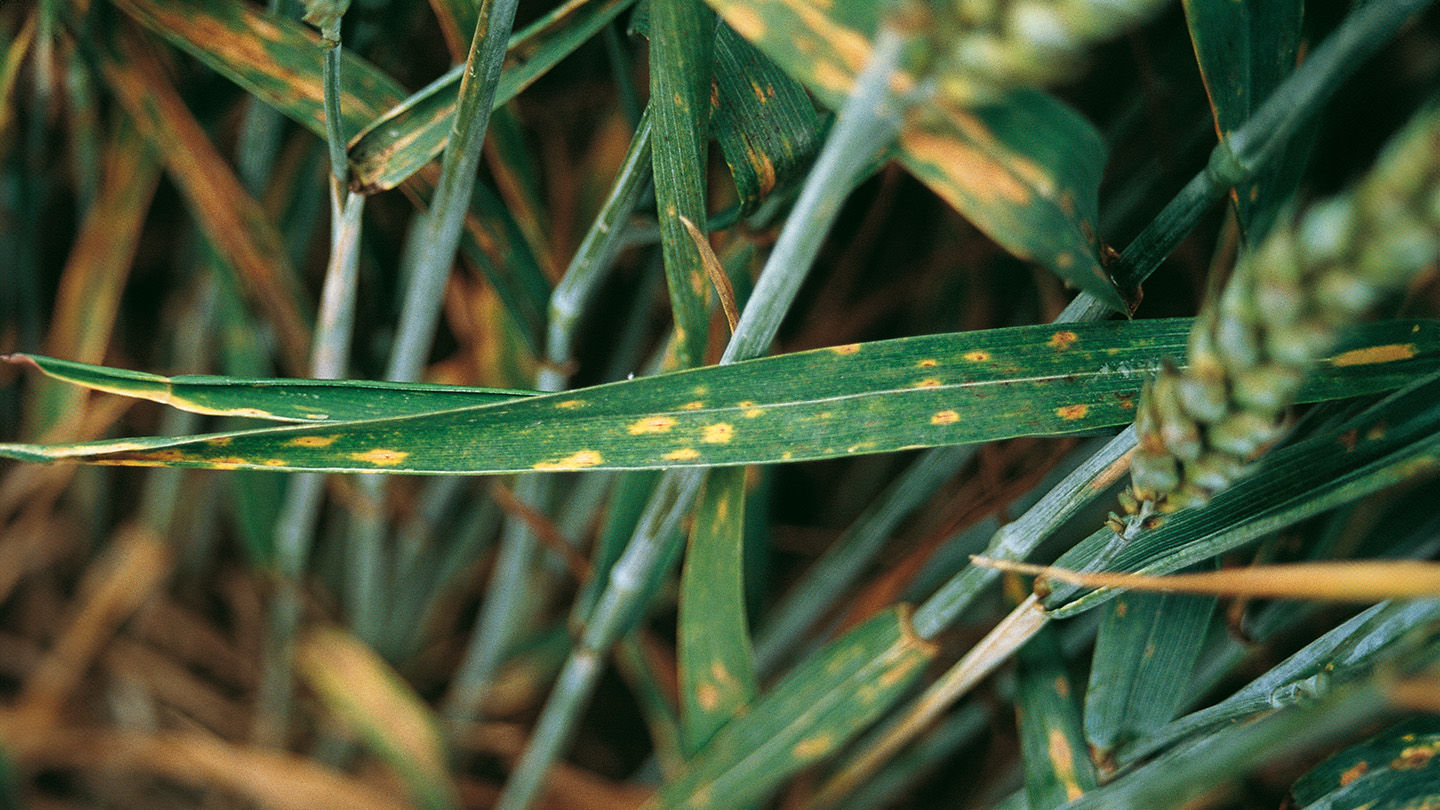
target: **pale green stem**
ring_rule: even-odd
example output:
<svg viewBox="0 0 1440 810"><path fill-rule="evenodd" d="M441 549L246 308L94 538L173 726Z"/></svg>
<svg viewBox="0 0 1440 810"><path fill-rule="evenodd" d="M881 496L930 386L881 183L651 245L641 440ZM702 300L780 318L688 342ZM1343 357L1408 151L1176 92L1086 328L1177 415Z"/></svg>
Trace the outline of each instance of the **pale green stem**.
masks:
<svg viewBox="0 0 1440 810"><path fill-rule="evenodd" d="M425 218L425 235L418 245L419 256L409 283L386 377L391 381L406 382L418 380L434 340L446 281L457 253L481 157L484 139L518 0L483 0L460 88L457 110L441 163L441 175Z"/></svg>
<svg viewBox="0 0 1440 810"><path fill-rule="evenodd" d="M579 318L612 264L621 233L649 183L651 129L648 108L636 131L614 186L551 297L546 343L546 360L537 374L537 389L544 391L562 391L567 383L575 329ZM452 728L460 728L477 713L512 644L524 614L521 608L532 575L537 539L525 522L511 517L506 523L497 560L464 658L445 701L444 713ZM554 476L520 476L513 494L523 503L535 509L553 496Z"/></svg>

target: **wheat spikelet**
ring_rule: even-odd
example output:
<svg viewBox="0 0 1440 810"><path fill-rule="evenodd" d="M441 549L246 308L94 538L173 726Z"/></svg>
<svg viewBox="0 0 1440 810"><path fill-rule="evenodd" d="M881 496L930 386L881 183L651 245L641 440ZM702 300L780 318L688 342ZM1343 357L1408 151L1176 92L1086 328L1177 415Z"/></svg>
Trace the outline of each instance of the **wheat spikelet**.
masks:
<svg viewBox="0 0 1440 810"><path fill-rule="evenodd" d="M1136 420L1139 445L1132 460L1132 484L1124 505L1133 515L1143 503L1162 513L1201 504L1245 473L1249 465L1284 434L1287 411L1310 368L1332 348L1345 329L1364 315L1378 300L1400 288L1440 257L1440 106L1431 105L1387 145L1371 173L1355 187L1279 223L1262 244L1241 258L1222 294L1203 309L1189 338L1186 367L1168 366L1144 389Z"/></svg>
<svg viewBox="0 0 1440 810"><path fill-rule="evenodd" d="M939 4L933 31L937 57L938 91L959 106L973 106L993 101L1010 87L1047 85L1073 75L1083 66L1086 52L1096 43L1113 38L1145 21L1166 4L1165 0L951 0Z"/></svg>

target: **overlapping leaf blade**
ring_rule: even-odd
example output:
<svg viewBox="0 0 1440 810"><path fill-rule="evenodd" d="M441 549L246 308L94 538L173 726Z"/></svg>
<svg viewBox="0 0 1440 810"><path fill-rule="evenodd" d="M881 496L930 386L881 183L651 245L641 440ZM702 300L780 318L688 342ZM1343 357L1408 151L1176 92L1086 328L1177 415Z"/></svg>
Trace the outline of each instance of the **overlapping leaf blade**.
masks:
<svg viewBox="0 0 1440 810"><path fill-rule="evenodd" d="M375 419L490 404L531 395L532 392L444 385L301 379L262 379L244 380L212 375L181 375L170 377L142 372L96 366L36 355L8 355L10 361L29 364L51 378L92 389L160 402L189 412L307 423Z"/></svg>
<svg viewBox="0 0 1440 810"><path fill-rule="evenodd" d="M887 708L909 686L935 655L935 647L915 636L908 626L907 608L898 607L879 614L811 656L752 706L749 712L727 724L678 776L668 781L647 808L651 810L696 806L743 807L764 798L794 772L833 753Z"/></svg>
<svg viewBox="0 0 1440 810"><path fill-rule="evenodd" d="M1039 91L1020 89L1007 93L1001 103L964 111L937 99L906 125L897 157L911 171L995 241L1018 256L1044 264L1058 275L1119 310L1125 305L1099 261L1096 218L1098 187L1106 152L1093 126L1061 103ZM709 0L724 19L831 108L841 105L868 58L879 23L879 3L840 3L822 7L800 0ZM894 81L901 86L915 86L920 78L914 71L900 74Z"/></svg>
<svg viewBox="0 0 1440 810"><path fill-rule="evenodd" d="M0 445L0 453L23 460L290 470L444 473L722 465L802 460L991 440L1022 435L1059 435L1128 423L1139 386L1163 359L1180 354L1191 322L1178 319L1067 326L1033 326L855 344L621 382L572 392L456 409L450 392L438 411L397 418L316 424L189 437L122 440L62 446ZM1440 321L1398 321L1374 325L1358 332L1353 345L1323 364L1302 395L1306 402L1386 390L1440 366Z"/></svg>
<svg viewBox="0 0 1440 810"><path fill-rule="evenodd" d="M681 741L685 754L694 754L721 728L749 704L758 688L755 665L749 638L744 599L743 532L744 525L745 467L711 470L697 510L681 580L678 629L678 668L681 685Z"/></svg>

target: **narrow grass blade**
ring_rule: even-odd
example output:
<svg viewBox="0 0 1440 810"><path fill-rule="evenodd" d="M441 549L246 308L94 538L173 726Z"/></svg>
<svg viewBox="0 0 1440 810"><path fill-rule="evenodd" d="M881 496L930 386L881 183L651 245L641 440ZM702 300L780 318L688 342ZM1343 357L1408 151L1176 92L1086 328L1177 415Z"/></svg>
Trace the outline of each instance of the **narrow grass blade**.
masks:
<svg viewBox="0 0 1440 810"><path fill-rule="evenodd" d="M1030 810L1048 810L1079 798L1098 784L1095 769L1088 756L1082 731L1080 706L1068 672L1057 633L1053 627L1043 627L1019 652L1015 702L1026 793Z"/></svg>
<svg viewBox="0 0 1440 810"><path fill-rule="evenodd" d="M91 389L154 401L194 413L235 416L306 423L376 419L492 404L530 396L533 392L415 383L385 383L320 379L273 379L245 380L211 375L180 375L172 377L84 364L37 355L16 354L0 357L11 362L28 365L54 379Z"/></svg>
<svg viewBox="0 0 1440 810"><path fill-rule="evenodd" d="M431 810L460 807L449 772L447 758L437 722L426 705L407 683L360 640L337 628L313 630L301 642L296 653L296 670L332 713L338 716L402 778L421 807Z"/></svg>
<svg viewBox="0 0 1440 810"><path fill-rule="evenodd" d="M827 757L882 713L915 679L934 656L936 649L909 630L907 608L895 608L874 617L807 659L753 705L747 713L724 726L678 777L664 784L649 809L691 807L703 798L710 807L744 807L762 799L797 770Z"/></svg>
<svg viewBox="0 0 1440 810"><path fill-rule="evenodd" d="M803 88L726 24L720 24L716 30L714 55L717 105L712 118L712 130L736 186L743 212L749 212L777 188L793 184L812 160L821 140L820 118Z"/></svg>
<svg viewBox="0 0 1440 810"><path fill-rule="evenodd" d="M1301 41L1304 4L1301 0L1284 0L1250 5L1217 0L1186 0L1184 7L1192 41L1218 133L1223 142L1250 117L1296 65ZM1250 242L1258 242L1294 190L1309 150L1309 142L1282 145L1281 154L1261 168L1254 177L1233 189L1232 196L1241 226Z"/></svg>
<svg viewBox="0 0 1440 810"><path fill-rule="evenodd" d="M447 143L455 113L463 68L463 64L382 113L359 125L360 133L353 139L349 150L353 187L365 194L395 187L439 155ZM500 78L493 103L497 108L509 101L589 39L632 4L635 0L583 0L560 4L555 10L510 38L508 63ZM473 17L468 28L463 29L467 35L474 30Z"/></svg>
<svg viewBox="0 0 1440 810"><path fill-rule="evenodd" d="M1440 762L1433 753L1440 748L1440 718L1425 716L1399 723L1368 739L1331 756L1301 777L1290 789L1290 804L1298 810L1329 810L1347 807L1365 807L1374 810L1395 810L1440 805Z"/></svg>
<svg viewBox="0 0 1440 810"><path fill-rule="evenodd" d="M1243 719L1289 705L1308 702L1329 690L1333 685L1364 677L1395 652L1398 642L1417 627L1433 624L1440 616L1440 599L1382 603L1368 608L1321 636L1220 702L1178 718L1157 731L1116 751L1116 762L1124 767L1191 737L1204 735Z"/></svg>
<svg viewBox="0 0 1440 810"><path fill-rule="evenodd" d="M1353 418L1268 454L1254 474L1220 495L1205 508L1186 510L1167 516L1160 527L1140 533L1115 555L1107 569L1150 574L1168 573L1228 551L1296 521L1440 467L1440 407L1435 406L1440 381L1432 377L1397 394ZM1075 589L1068 585L1052 594L1058 618L1097 606L1117 594L1107 587L1068 602ZM1083 570L1102 557L1109 542L1103 531L1063 555L1055 566Z"/></svg>
<svg viewBox="0 0 1440 810"><path fill-rule="evenodd" d="M1099 262L1096 213L1100 172L1106 159L1102 143L1088 122L1051 97L1034 90L1018 89L1008 92L1001 102L966 111L938 100L905 124L897 157L912 172L999 244L1021 257L1037 261L1117 310L1125 304ZM880 18L880 3L851 3L819 9L798 0L709 0L726 22L802 83L825 104L834 109L844 100L869 55ZM900 86L913 87L920 79L912 70L895 79Z"/></svg>
<svg viewBox="0 0 1440 810"><path fill-rule="evenodd" d="M1363 683L1340 689L1306 705L1279 712L1247 724L1235 724L1190 745L1178 747L1153 762L1090 793L1065 807L1069 810L1108 810L1119 806L1159 810L1192 806L1204 799L1213 799L1244 774L1286 755L1291 755L1326 744L1384 716L1388 708L1383 683Z"/></svg>
<svg viewBox="0 0 1440 810"><path fill-rule="evenodd" d="M700 256L681 220L705 223L705 165L709 111L712 45L714 34L714 18L700 0L650 0L652 101L650 107L655 132L652 147L653 174L666 277L674 323L676 364L685 368L702 364L708 324L708 285Z"/></svg>
<svg viewBox="0 0 1440 810"><path fill-rule="evenodd" d="M122 29L111 33L109 42L97 49L106 82L142 132L158 150L209 241L243 279L249 293L256 298L278 330L286 363L294 370L304 369L310 341L310 324L297 276L291 266L278 231L258 203L249 195L168 79L148 45Z"/></svg>
<svg viewBox="0 0 1440 810"><path fill-rule="evenodd" d="M1149 734L1172 719L1188 700L1192 673L1215 607L1216 599L1202 597L1130 593L1112 603L1097 635L1085 697L1084 732L1087 742L1102 761L1121 744Z"/></svg>
<svg viewBox="0 0 1440 810"><path fill-rule="evenodd" d="M683 751L690 756L699 751L717 731L745 710L757 691L755 665L748 634L744 594L743 536L746 467L714 469L708 476L696 513L680 585L678 647Z"/></svg>
<svg viewBox="0 0 1440 810"><path fill-rule="evenodd" d="M793 461L991 440L1022 435L1060 435L1127 423L1141 382L1165 357L1176 355L1186 338L1188 319L1023 327L855 344L632 380L569 392L403 417L252 430L192 437L119 440L62 446L0 445L0 455L33 461L80 461L115 464L352 472L469 473L702 466ZM1400 321L1372 325L1355 337L1369 345L1341 351L1306 382L1304 402L1396 388L1440 363L1440 321Z"/></svg>
<svg viewBox="0 0 1440 810"><path fill-rule="evenodd" d="M300 22L260 12L248 4L212 0L118 0L115 5L135 20L321 137L325 136L324 98L320 54L321 38ZM404 89L381 70L347 51L343 56L341 108L345 131L356 132L406 97Z"/></svg>

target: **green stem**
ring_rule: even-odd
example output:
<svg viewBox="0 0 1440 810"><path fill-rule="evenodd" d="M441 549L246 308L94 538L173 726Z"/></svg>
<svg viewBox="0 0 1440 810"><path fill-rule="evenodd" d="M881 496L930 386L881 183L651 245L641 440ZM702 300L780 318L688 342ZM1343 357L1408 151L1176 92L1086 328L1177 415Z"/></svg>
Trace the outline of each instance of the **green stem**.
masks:
<svg viewBox="0 0 1440 810"><path fill-rule="evenodd" d="M772 672L795 652L798 639L836 601L837 595L848 593L851 586L870 566L898 525L923 504L975 454L976 444L936 448L926 451L905 470L826 551L806 572L803 578L774 609L755 641L756 666L762 677Z"/></svg>
<svg viewBox="0 0 1440 810"><path fill-rule="evenodd" d="M728 363L756 357L767 349L810 268L843 200L872 153L888 144L898 134L901 106L889 82L899 62L904 39L888 27L880 34L870 61L860 77L817 161L747 304L721 362ZM498 810L523 810L533 804L554 761L569 742L579 716L592 695L609 648L635 618L648 592L644 587L665 555L666 541L673 539L705 476L702 468L665 473L621 558L610 571L608 581L580 641L563 668L557 686L542 711L530 743L510 777L497 806Z"/></svg>
<svg viewBox="0 0 1440 810"><path fill-rule="evenodd" d="M576 323L609 268L625 225L650 182L651 128L648 108L640 122L611 191L562 278L551 294L545 361L537 374L537 389L557 392L566 386ZM452 728L459 728L477 713L511 645L523 613L520 608L533 567L537 538L524 522L513 518L507 520L497 561L464 658L447 698L444 712ZM514 492L517 499L534 508L553 497L554 477L530 475L519 478Z"/></svg>
<svg viewBox="0 0 1440 810"><path fill-rule="evenodd" d="M445 284L457 253L481 157L482 148L518 0L483 0L460 88L457 110L441 163L441 175L425 219L424 235L418 246L418 256L407 289L396 340L387 371L387 380L408 382L418 380L430 350L438 322Z"/></svg>
<svg viewBox="0 0 1440 810"><path fill-rule="evenodd" d="M322 32L323 45L325 49L323 71L324 106L328 151L332 174L337 184L343 185L348 180L348 167L343 119L341 118L340 103L341 87L340 82L341 54L340 24L338 18Z"/></svg>
<svg viewBox="0 0 1440 810"><path fill-rule="evenodd" d="M1019 518L1001 527L993 536L982 556L1000 560L1023 560L1057 528L1106 488L1107 479L1116 477L1115 467L1134 448L1136 440L1133 427L1122 432L1063 479ZM923 638L933 638L966 612L979 594L1001 574L998 570L971 564L964 568L917 609L912 619L916 632Z"/></svg>
<svg viewBox="0 0 1440 810"><path fill-rule="evenodd" d="M292 657L302 611L301 585L321 512L325 477L320 474L297 474L291 478L275 531L275 558L277 589L270 613L254 735L261 744L282 747L293 698ZM342 206L332 197L331 253L323 286L311 358L311 376L317 379L338 379L344 377L352 339L358 280L359 237L365 197L349 192ZM337 193L340 185L331 183L332 195Z"/></svg>
<svg viewBox="0 0 1440 810"><path fill-rule="evenodd" d="M1338 88L1370 57L1392 38L1404 24L1433 0L1377 0L1353 11L1274 92L1246 123L1214 148L1206 165L1126 248L1110 271L1120 289L1137 289L1193 228L1200 216L1232 187L1250 179L1286 144L1297 129L1318 112ZM1081 293L1066 309L1059 320L1072 321L1098 320L1109 310L1089 293Z"/></svg>
<svg viewBox="0 0 1440 810"><path fill-rule="evenodd" d="M648 106L641 117L612 189L582 241L564 275L551 294L546 342L546 363L537 376L537 389L544 391L562 391L568 377L567 369L572 359L574 332L580 316L603 280L619 247L627 222L645 193L650 181L652 128Z"/></svg>

